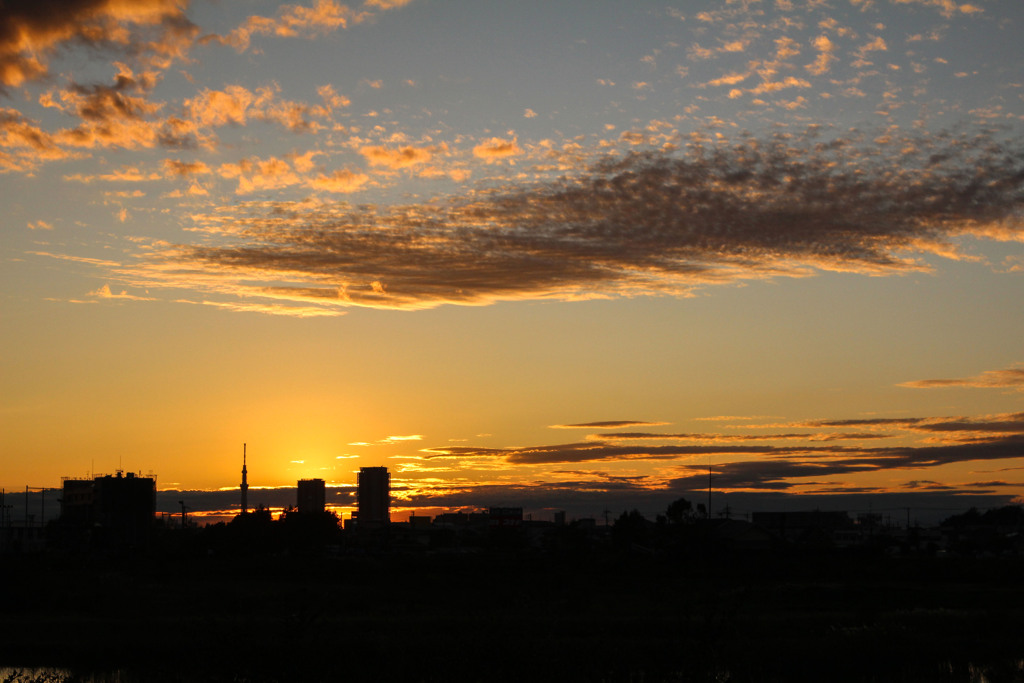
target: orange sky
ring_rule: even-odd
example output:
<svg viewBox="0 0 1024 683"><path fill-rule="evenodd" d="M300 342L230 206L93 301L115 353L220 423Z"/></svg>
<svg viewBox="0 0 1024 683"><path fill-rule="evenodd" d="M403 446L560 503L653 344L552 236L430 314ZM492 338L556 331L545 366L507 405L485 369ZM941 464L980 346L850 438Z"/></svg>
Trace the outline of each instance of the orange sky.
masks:
<svg viewBox="0 0 1024 683"><path fill-rule="evenodd" d="M745 1L673 4L600 2L444 3L430 0L298 3L77 2L8 2L0 10L0 197L4 203L0 279L0 485L9 492L118 468L155 473L164 490L213 491L239 483L241 443L249 443L251 485L277 487L320 476L346 497L360 466L388 465L403 507L515 505L593 515L629 506L653 513L677 496L702 497L708 471L744 505L805 505L872 495L927 500L932 505L1001 504L1024 494L1023 244L1024 66L1019 40L1024 10L1017 2L932 0Z"/></svg>

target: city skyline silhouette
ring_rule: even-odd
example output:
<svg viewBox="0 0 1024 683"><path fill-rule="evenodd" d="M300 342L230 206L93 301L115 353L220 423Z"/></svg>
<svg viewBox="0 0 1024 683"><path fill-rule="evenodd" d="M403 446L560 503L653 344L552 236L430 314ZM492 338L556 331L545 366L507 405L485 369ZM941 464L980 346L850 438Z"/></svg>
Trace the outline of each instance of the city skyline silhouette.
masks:
<svg viewBox="0 0 1024 683"><path fill-rule="evenodd" d="M684 2L384 0L11 0L0 4L0 525L2 530L0 666L89 666L115 677L156 661L192 662L224 681L341 680L344 661L412 680L680 680L794 680L802 657L826 679L836 667L869 681L872 657L906 680L1019 679L1021 655L1008 625L1023 615L1015 582L1024 487L1024 4L1016 0L702 0Z"/></svg>

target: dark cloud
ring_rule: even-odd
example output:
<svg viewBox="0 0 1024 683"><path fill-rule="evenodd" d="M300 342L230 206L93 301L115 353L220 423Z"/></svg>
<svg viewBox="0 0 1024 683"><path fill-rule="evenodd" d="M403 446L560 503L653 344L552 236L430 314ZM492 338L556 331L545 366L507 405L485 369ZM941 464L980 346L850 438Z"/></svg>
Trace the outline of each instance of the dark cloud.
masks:
<svg viewBox="0 0 1024 683"><path fill-rule="evenodd" d="M629 446L590 441L589 442L517 448L503 448L441 447L429 449L427 459L465 459L483 457L503 459L511 464L544 464L628 460L656 460L677 459L694 456L732 454L737 455L783 455L812 453L833 454L837 449L799 447L785 448L768 445L758 446L726 446L704 445L670 446Z"/></svg>
<svg viewBox="0 0 1024 683"><path fill-rule="evenodd" d="M967 418L949 419L931 422L925 422L918 424L914 428L921 431L936 432L982 432L1005 433L1024 433L1024 413L1016 413L1014 414L1002 415L995 418Z"/></svg>
<svg viewBox="0 0 1024 683"><path fill-rule="evenodd" d="M827 420L815 421L793 425L796 426L814 428L828 427L833 428L855 427L900 428L911 431L924 432L944 432L993 433L1010 434L1024 432L1024 413L1010 413L991 416L978 417L906 418Z"/></svg>
<svg viewBox="0 0 1024 683"><path fill-rule="evenodd" d="M1024 458L1024 434L1001 434L988 439L939 445L924 445L871 448L802 445L782 447L769 445L752 446L734 445L630 446L596 441L524 448L493 449L455 448L433 449L430 457L460 460L463 467L472 467L472 459L483 457L513 465L536 465L625 461L650 461L679 462L683 474L669 482L670 489L697 489L706 487L709 467L716 487L731 490L784 490L819 485L822 479L847 478L852 475L887 471L918 470L956 463ZM721 463L722 457L739 456L741 460ZM718 461L705 464L699 460L713 457Z"/></svg>
<svg viewBox="0 0 1024 683"><path fill-rule="evenodd" d="M862 432L840 433L800 433L746 434L696 433L668 433L664 434L643 432L614 432L599 435L594 438L606 441L663 440L727 442L794 440L826 442L848 440L869 440L891 438L889 434Z"/></svg>
<svg viewBox="0 0 1024 683"><path fill-rule="evenodd" d="M661 422L640 421L632 420L620 420L616 421L602 421L573 424L550 425L550 428L559 429L587 429L591 428L596 429L614 429L635 426L659 426L667 423Z"/></svg>
<svg viewBox="0 0 1024 683"><path fill-rule="evenodd" d="M648 294L682 295L701 285L745 279L809 275L826 270L881 274L927 269L915 255L930 252L959 257L951 239L965 234L994 239L1020 239L1024 157L1020 144L988 135L909 138L880 145L858 137L819 142L813 136L742 139L725 144L695 144L683 152L652 152L610 159L574 177L453 198L449 202L379 208L329 204L251 203L198 221L214 240L163 250L163 260L148 272L153 284L218 291L235 295L313 301L322 305L421 308L445 304L476 304L515 299L567 299Z"/></svg>
<svg viewBox="0 0 1024 683"><path fill-rule="evenodd" d="M669 487L675 489L706 489L709 485L721 489L784 490L814 484L814 481L803 481L807 477L822 477L853 474L877 469L873 464L856 461L836 462L831 461L813 462L778 460L765 461L764 460L714 464L703 469L694 468L691 474L670 480Z"/></svg>
<svg viewBox="0 0 1024 683"><path fill-rule="evenodd" d="M927 418L872 418L870 419L821 420L805 423L796 426L819 427L850 427L863 426L870 427L874 426L885 427L909 427L923 422Z"/></svg>

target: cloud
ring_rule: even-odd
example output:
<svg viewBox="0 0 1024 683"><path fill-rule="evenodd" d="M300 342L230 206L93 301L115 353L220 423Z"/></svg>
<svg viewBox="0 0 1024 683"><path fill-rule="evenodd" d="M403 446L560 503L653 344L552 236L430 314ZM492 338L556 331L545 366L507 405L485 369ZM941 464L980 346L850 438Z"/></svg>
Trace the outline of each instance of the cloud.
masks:
<svg viewBox="0 0 1024 683"><path fill-rule="evenodd" d="M264 159L244 159L237 163L230 163L224 164L218 169L221 177L238 179L237 194L244 194L259 191L282 188L299 184L303 181L287 161L274 157Z"/></svg>
<svg viewBox="0 0 1024 683"><path fill-rule="evenodd" d="M673 467L683 474L667 483L670 489L706 488L709 467L717 489L740 490L784 490L820 486L830 478L847 478L853 475L926 469L959 463L1001 460L1020 461L1024 444L1024 414L1006 417L1009 424L1000 426L983 418L964 418L964 430L987 426L992 431L988 436L939 445L920 444L882 447L853 447L822 443L832 439L809 434L802 443L787 446L734 444L653 446L619 444L613 440L511 448L437 447L423 450L428 461L455 462L460 469L501 470L514 466L540 467L545 465L647 461ZM923 419L929 425L942 425L941 419ZM784 439L799 439L799 435L783 435ZM707 435L708 440L718 439L719 435ZM890 420L892 424L905 421Z"/></svg>
<svg viewBox="0 0 1024 683"><path fill-rule="evenodd" d="M210 174L213 172L203 161L185 162L173 159L164 159L164 165L170 175L178 177L187 177L195 175L205 175Z"/></svg>
<svg viewBox="0 0 1024 683"><path fill-rule="evenodd" d="M11 111L4 111L0 118L5 146L29 147L34 151L35 161L69 158L76 155L67 148L89 149L118 147L130 149L195 147L197 140L195 124L176 115L160 117L165 104L149 100L150 92L160 77L154 72L136 73L126 64L117 62L118 73L111 84L96 84L84 85L72 82L61 88L48 90L39 97L39 104L79 119L76 126L44 134L34 123L12 115Z"/></svg>
<svg viewBox="0 0 1024 683"><path fill-rule="evenodd" d="M1000 370L990 370L973 377L954 379L929 379L912 381L899 384L898 386L917 388L962 387L985 388L1014 388L1024 391L1024 367L1013 367Z"/></svg>
<svg viewBox="0 0 1024 683"><path fill-rule="evenodd" d="M485 194L468 193L449 201L381 207L313 202L252 202L194 216L196 231L211 238L194 244L154 245L134 277L149 285L252 294L304 301L312 297L325 305L420 309L446 304L481 305L503 300L577 300L644 295L687 296L700 287L746 280L809 276L830 271L882 276L930 270L921 254L960 258L954 241L962 237L1024 241L1019 206L1024 183L1024 162L1019 143L982 134L871 140L867 136L826 139L813 130L802 136L691 143L681 152L652 151L609 158L582 173L547 182L501 188ZM311 180L299 177L286 160L273 158L222 165L221 175L239 178L239 193L298 184L335 192L353 192L370 181L365 174L344 170ZM489 154L511 143L491 144Z"/></svg>
<svg viewBox="0 0 1024 683"><path fill-rule="evenodd" d="M813 452L833 452L822 448L781 448L768 445L756 446L716 446L698 445L676 446L630 446L607 443L600 441L513 448L437 447L424 450L429 454L428 459L442 459L462 461L477 459L498 459L509 465L530 465L591 462L680 460L711 455L782 455Z"/></svg>
<svg viewBox="0 0 1024 683"><path fill-rule="evenodd" d="M851 64L856 68L860 68L866 66L873 64L868 58L869 53L874 52L884 52L888 50L887 45L882 37L876 36L872 41L861 46L855 53L857 59Z"/></svg>
<svg viewBox="0 0 1024 683"><path fill-rule="evenodd" d="M627 420L616 420L614 421L604 421L574 424L566 424L550 425L549 428L556 429L616 429L625 427L640 426L658 426L668 424L664 422L658 422Z"/></svg>
<svg viewBox="0 0 1024 683"><path fill-rule="evenodd" d="M11 150L9 151L0 151L1 170L26 170L33 167L41 161L46 160L62 159L71 155L62 149L53 135L45 131L14 109L0 108L0 150Z"/></svg>
<svg viewBox="0 0 1024 683"><path fill-rule="evenodd" d="M473 155L479 158L489 160L502 159L521 154L522 150L518 145L515 139L510 140L494 137L479 144L473 148Z"/></svg>
<svg viewBox="0 0 1024 683"><path fill-rule="evenodd" d="M243 24L226 36L209 36L206 40L215 40L233 47L240 52L249 48L252 37L258 35L274 35L278 37L300 37L309 39L346 28L351 24L360 23L368 18L369 13L356 11L345 5L329 0L316 0L315 4L309 7L300 5L281 5L275 17L251 16Z"/></svg>
<svg viewBox="0 0 1024 683"><path fill-rule="evenodd" d="M173 58L181 57L191 44L199 29L184 16L183 5L179 0L136 0L129 2L118 0L9 0L0 4L0 84L16 88L27 81L41 79L48 75L48 61L61 46L72 43L86 44L96 48L111 48L142 58L144 62L164 66Z"/></svg>
<svg viewBox="0 0 1024 683"><path fill-rule="evenodd" d="M413 0L366 0L364 4L369 7L373 7L384 10L388 10L403 7L411 3Z"/></svg>
<svg viewBox="0 0 1024 683"><path fill-rule="evenodd" d="M329 118L334 108L347 106L349 100L338 95L328 86L319 88L318 92L324 101L324 105L312 105L278 98L279 86L275 85L258 88L254 91L238 85L230 85L221 90L203 89L195 97L184 100L184 106L190 121L197 127L214 128L227 125L246 126L250 119L276 123L295 133L317 132L324 125L315 120Z"/></svg>
<svg viewBox="0 0 1024 683"><path fill-rule="evenodd" d="M963 441L974 441L977 435L993 434L1010 436L1024 433L1024 413L1008 413L1002 414L972 417L961 416L949 417L874 418L862 419L827 420L797 423L788 426L810 428L842 428L857 427L878 430L889 430L896 429L912 432L947 435L947 438ZM958 433L966 435L960 437Z"/></svg>
<svg viewBox="0 0 1024 683"><path fill-rule="evenodd" d="M382 166L392 169L407 168L419 164L429 162L432 156L432 150L410 146L394 149L377 146L365 146L358 151L362 154L372 166Z"/></svg>
<svg viewBox="0 0 1024 683"><path fill-rule="evenodd" d="M730 434L710 433L670 433L623 432L601 434L593 437L597 440L610 441L707 441L721 443L759 441L761 442L787 440L799 440L809 442L827 442L849 440L867 440L888 438L892 435L866 432L844 433L813 433Z"/></svg>
<svg viewBox="0 0 1024 683"><path fill-rule="evenodd" d="M349 193L358 191L370 180L368 175L346 169L340 169L327 176L321 174L309 181L309 186L314 189L335 193Z"/></svg>
<svg viewBox="0 0 1024 683"><path fill-rule="evenodd" d="M153 298L133 295L128 294L124 289L118 293L113 292L108 284L104 284L98 289L89 293L92 296L102 299L131 300L134 301L149 301Z"/></svg>
<svg viewBox="0 0 1024 683"><path fill-rule="evenodd" d="M264 90L257 95L246 88L236 85L231 85L222 90L204 89L193 98L183 101L191 119L202 126L215 127L231 124L245 125L247 118L247 111L252 105L260 106L273 96L268 90Z"/></svg>
<svg viewBox="0 0 1024 683"><path fill-rule="evenodd" d="M981 13L982 9L975 5L966 3L964 4L959 4L953 0L892 0L897 4L915 4L928 7L936 7L944 17L951 18L957 14L957 12L968 14Z"/></svg>
<svg viewBox="0 0 1024 683"><path fill-rule="evenodd" d="M199 302L187 300L177 300L178 303L196 304L214 307L234 312L253 313L301 318L322 317L330 317L344 315L344 311L320 307L265 303L229 302L210 301L206 300Z"/></svg>
<svg viewBox="0 0 1024 683"><path fill-rule="evenodd" d="M834 54L835 50L835 44L825 35L820 35L812 41L814 47L818 52L814 62L805 66L806 70L813 75L821 75L829 71L831 65L836 59Z"/></svg>

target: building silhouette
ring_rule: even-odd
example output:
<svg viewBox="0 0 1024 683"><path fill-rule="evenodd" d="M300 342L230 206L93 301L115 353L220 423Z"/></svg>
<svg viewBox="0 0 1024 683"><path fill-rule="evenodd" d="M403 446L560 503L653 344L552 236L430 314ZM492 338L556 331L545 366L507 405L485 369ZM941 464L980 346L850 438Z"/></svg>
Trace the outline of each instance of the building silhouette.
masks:
<svg viewBox="0 0 1024 683"><path fill-rule="evenodd" d="M132 472L125 473L118 471L116 475L105 475L89 480L64 478L61 503L62 509L58 523L66 540L90 542L97 545L111 547L141 547L147 544L153 531L156 507L156 482L154 478L138 476Z"/></svg>
<svg viewBox="0 0 1024 683"><path fill-rule="evenodd" d="M357 518L359 527L377 527L386 525L389 521L390 487L390 476L386 467L362 467L358 473L357 486L358 507Z"/></svg>
<svg viewBox="0 0 1024 683"><path fill-rule="evenodd" d="M325 512L326 502L325 483L323 479L316 478L299 480L297 484L297 509L299 513L306 514L317 514Z"/></svg>

